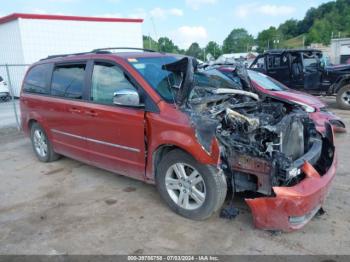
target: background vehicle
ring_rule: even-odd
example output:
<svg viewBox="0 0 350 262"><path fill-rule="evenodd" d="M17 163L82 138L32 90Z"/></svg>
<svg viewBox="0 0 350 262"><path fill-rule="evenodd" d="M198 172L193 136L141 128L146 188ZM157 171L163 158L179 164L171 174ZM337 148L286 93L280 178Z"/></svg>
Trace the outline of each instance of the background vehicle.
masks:
<svg viewBox="0 0 350 262"><path fill-rule="evenodd" d="M160 195L172 210L185 217L198 220L206 219L219 209L224 202L229 184L234 192L252 191L265 197L245 199L252 210L256 226L265 229L295 230L305 225L321 208L335 174L336 159L332 129L328 123L324 134L318 133L314 124L300 106L272 97L261 99L257 94L236 89L233 81L219 71L205 72L197 70L198 63L195 58L155 52L121 52L113 53L114 49L107 48L81 54L57 56L39 61L29 69L24 80L20 103L23 130L31 137L33 149L39 160L49 162L57 159L61 154L107 170L156 184Z"/></svg>
<svg viewBox="0 0 350 262"><path fill-rule="evenodd" d="M0 101L6 101L10 100L11 97L10 94L9 90L6 83L0 75Z"/></svg>
<svg viewBox="0 0 350 262"><path fill-rule="evenodd" d="M281 83L274 79L261 73L250 70L247 70L249 76L252 81L252 86L256 92L267 95L283 99L302 105L304 109L308 112L310 117L316 124L317 129L321 132L325 132L325 123L329 121L336 132L345 132L346 128L344 122L337 116L333 112L328 111L326 106L321 100L316 97L296 90L290 89ZM229 77L234 81L237 81L238 77L235 66L218 66L217 69Z"/></svg>
<svg viewBox="0 0 350 262"><path fill-rule="evenodd" d="M296 50L270 50L261 55L259 55L251 65L250 69L261 72L277 80L290 88L318 95L322 94L327 95L337 95L337 105L344 109L350 109L350 65L328 66L321 62L322 52L318 50L308 49L300 49Z"/></svg>

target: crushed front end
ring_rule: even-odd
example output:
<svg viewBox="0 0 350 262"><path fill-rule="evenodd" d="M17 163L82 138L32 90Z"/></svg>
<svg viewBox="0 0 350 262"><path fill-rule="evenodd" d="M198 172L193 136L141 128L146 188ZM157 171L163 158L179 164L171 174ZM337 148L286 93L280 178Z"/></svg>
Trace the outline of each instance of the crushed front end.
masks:
<svg viewBox="0 0 350 262"><path fill-rule="evenodd" d="M190 115L195 127L197 138L204 148L209 148L210 135L214 135L218 140L221 146L222 167L234 188L234 192L242 192L247 191L260 193L261 197L246 200L252 211L256 227L263 229L289 231L297 229L306 224L317 212L321 207L328 191L331 182L335 174L335 153L332 128L328 124L323 136L316 131L315 125L305 113L299 108L273 100L258 101L251 97L245 95L219 94L213 94L207 97L202 96L191 100L191 108Z"/></svg>
<svg viewBox="0 0 350 262"><path fill-rule="evenodd" d="M314 123L303 109L297 106L269 97L262 99L256 94L241 90L228 82L216 72L195 72L194 81L181 84L190 86L186 103L180 104L181 109L189 115L197 140L209 155L213 139L217 140L220 146L221 158L221 167L226 175L228 184L232 185L232 193L243 192L253 192L260 197L245 199L251 209L256 227L263 229L289 231L301 228L314 216L321 207L323 203L335 174L336 157L335 152L332 127L326 123L325 131L321 134L317 131ZM243 85L249 85L249 80L244 75L240 76Z"/></svg>

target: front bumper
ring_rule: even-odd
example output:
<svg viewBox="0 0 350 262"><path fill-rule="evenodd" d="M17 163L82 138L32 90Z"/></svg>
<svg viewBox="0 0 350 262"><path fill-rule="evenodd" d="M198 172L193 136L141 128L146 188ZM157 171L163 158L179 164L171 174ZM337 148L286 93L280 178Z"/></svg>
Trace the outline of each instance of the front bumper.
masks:
<svg viewBox="0 0 350 262"><path fill-rule="evenodd" d="M337 158L336 153L334 153L333 160L326 173L322 176L319 174L310 162L306 159L301 168L302 172L306 175L302 181L295 185L290 187L273 187L273 190L276 196L270 197L265 197L245 200L252 212L255 226L260 229L270 230L293 231L301 228L308 223L322 206L328 193L332 181L335 176L336 170ZM328 123L326 126L328 136L333 135ZM329 138L331 143L333 144L333 137Z"/></svg>
<svg viewBox="0 0 350 262"><path fill-rule="evenodd" d="M317 111L309 114L310 118L315 122L316 128L318 132L323 133L325 132L325 123L329 122L332 126L334 131L337 132L346 132L346 127L344 123L339 117L332 113L327 111Z"/></svg>

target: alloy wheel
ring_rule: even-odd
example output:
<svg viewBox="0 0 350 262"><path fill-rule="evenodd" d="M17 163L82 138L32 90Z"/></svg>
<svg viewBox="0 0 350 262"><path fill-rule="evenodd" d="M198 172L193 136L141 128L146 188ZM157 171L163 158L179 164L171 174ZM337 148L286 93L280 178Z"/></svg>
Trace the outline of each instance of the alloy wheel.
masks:
<svg viewBox="0 0 350 262"><path fill-rule="evenodd" d="M179 206L184 209L189 210L193 210L198 208L202 206L205 200L206 196L206 189L204 181L202 176L196 169L189 165L184 163L176 163L169 167L166 173L165 180L166 188L169 195L174 202Z"/></svg>
<svg viewBox="0 0 350 262"><path fill-rule="evenodd" d="M40 130L38 129L37 128L34 132L33 140L34 142L34 147L39 156L43 157L43 158L47 156L48 148L45 134Z"/></svg>
<svg viewBox="0 0 350 262"><path fill-rule="evenodd" d="M342 99L345 103L350 104L350 90L345 91L342 95Z"/></svg>

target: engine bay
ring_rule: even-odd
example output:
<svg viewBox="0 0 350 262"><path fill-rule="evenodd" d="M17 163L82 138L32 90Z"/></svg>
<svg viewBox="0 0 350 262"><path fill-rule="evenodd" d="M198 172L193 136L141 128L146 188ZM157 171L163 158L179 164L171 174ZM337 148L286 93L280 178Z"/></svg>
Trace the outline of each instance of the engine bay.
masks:
<svg viewBox="0 0 350 262"><path fill-rule="evenodd" d="M226 173L234 177L235 191L256 191L267 195L271 194L272 186L291 185L303 177L299 168L293 167L293 163L304 155L311 147L315 140L320 140L314 124L303 110L296 106L269 98L262 100L255 94L239 90L228 90L198 87L194 87L191 94L186 111L190 116L198 140L206 151L210 151L211 142L214 137L218 140L221 147L223 167Z"/></svg>

